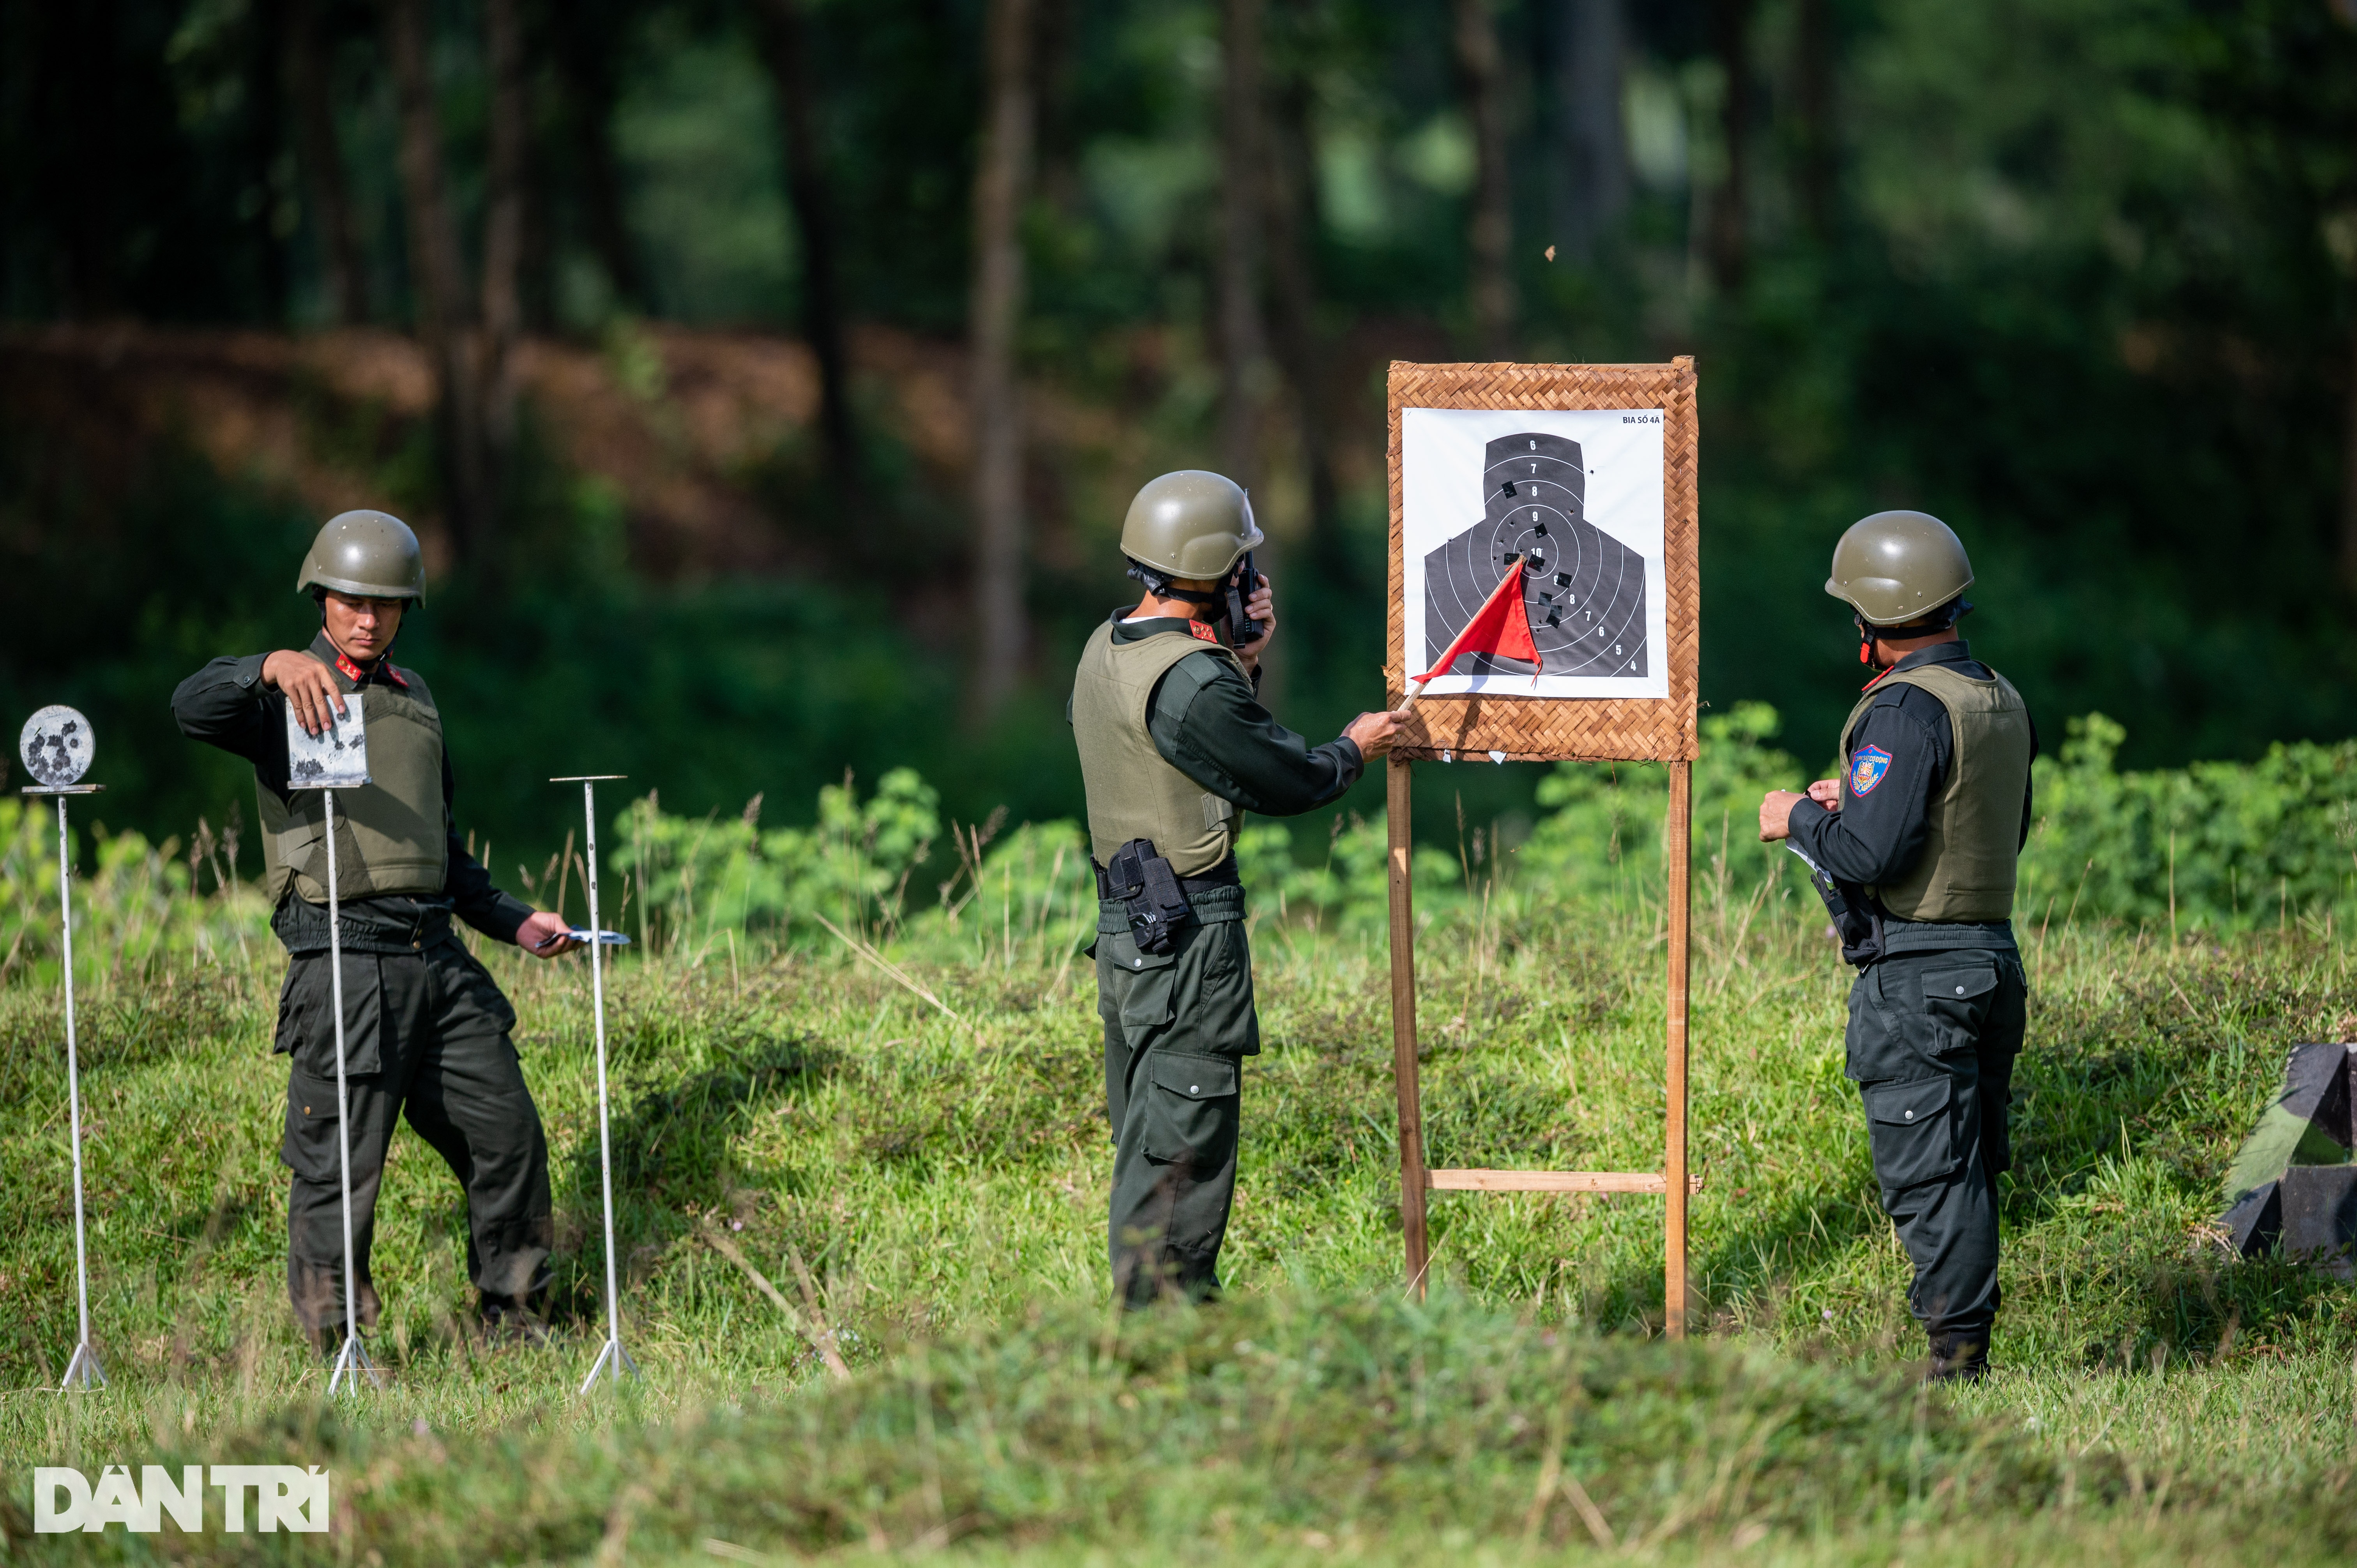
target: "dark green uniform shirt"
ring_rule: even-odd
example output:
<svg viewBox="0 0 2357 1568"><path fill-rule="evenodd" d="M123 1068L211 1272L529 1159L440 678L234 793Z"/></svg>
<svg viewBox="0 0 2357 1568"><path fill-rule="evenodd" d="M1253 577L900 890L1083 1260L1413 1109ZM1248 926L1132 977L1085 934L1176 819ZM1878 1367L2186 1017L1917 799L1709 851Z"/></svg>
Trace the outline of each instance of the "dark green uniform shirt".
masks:
<svg viewBox="0 0 2357 1568"><path fill-rule="evenodd" d="M1247 811L1272 816L1293 816L1327 804L1357 783L1365 761L1355 742L1345 736L1312 748L1304 736L1279 725L1257 699L1258 671L1249 684L1226 660L1208 651L1181 659L1165 674L1148 701L1148 728L1159 756L1203 789ZM1113 638L1120 644L1169 632L1189 633L1190 622L1178 617L1125 620L1134 606L1113 612ZM1068 697L1066 717L1071 724L1073 711Z"/></svg>

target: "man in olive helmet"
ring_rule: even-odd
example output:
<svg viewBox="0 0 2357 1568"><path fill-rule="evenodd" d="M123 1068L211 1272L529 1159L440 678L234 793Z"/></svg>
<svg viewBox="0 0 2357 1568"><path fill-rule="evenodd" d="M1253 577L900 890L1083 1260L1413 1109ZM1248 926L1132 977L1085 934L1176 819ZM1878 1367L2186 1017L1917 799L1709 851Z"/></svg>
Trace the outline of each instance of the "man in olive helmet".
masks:
<svg viewBox="0 0 2357 1568"><path fill-rule="evenodd" d="M1116 1292L1131 1306L1169 1293L1198 1300L1218 1291L1217 1262L1234 1192L1242 1059L1260 1049L1241 885L1233 852L1242 811L1296 815L1332 801L1359 779L1366 760L1390 749L1400 715L1363 713L1334 741L1317 746L1279 725L1257 700L1261 660L1275 627L1269 580L1253 569L1251 551L1262 542L1245 491L1218 474L1186 469L1154 479L1138 493L1126 514L1120 547L1146 595L1092 632L1082 654L1068 714L1080 752L1101 902L1096 944L1108 1112L1116 1148L1109 1221L1109 1250Z"/></svg>
<svg viewBox="0 0 2357 1568"><path fill-rule="evenodd" d="M254 767L266 877L276 904L271 924L292 959L280 1005L274 1049L292 1058L282 1158L290 1170L288 1289L297 1321L317 1344L343 1318L342 1235L326 857L321 792L289 789L286 712L315 736L362 693L371 783L338 793L337 830L358 1319L372 1326L379 1305L368 1272L374 1205L395 1122L402 1115L441 1155L465 1190L469 1220L468 1265L487 1324L501 1334L535 1333L526 1303L546 1287L553 1227L545 1137L511 1038L516 1015L494 981L452 933L452 918L545 959L573 947L565 921L504 895L465 847L452 817L454 778L436 703L421 676L387 658L406 612L425 600L425 574L414 533L386 512L340 513L318 532L296 583L318 606L321 628L307 648L217 659L183 682L172 701L183 734L245 758Z"/></svg>
<svg viewBox="0 0 2357 1568"><path fill-rule="evenodd" d="M1838 542L1825 592L1851 606L1864 661L1877 671L1841 732L1842 779L1818 781L1804 795L1772 790L1760 810L1762 840L1788 839L1807 862L1857 974L1850 996L1846 1073L1860 1086L1881 1200L1915 1266L1909 1306L1927 1330L1932 1378L1980 1378L1999 1300L1997 1176L2010 1165L2007 1122L2010 1078L2025 1028L2026 980L2010 923L2018 855L2029 830L2036 730L2014 686L1973 655L1956 629L1974 575L1961 541L1935 517L1902 510L1876 513L1853 525Z"/></svg>

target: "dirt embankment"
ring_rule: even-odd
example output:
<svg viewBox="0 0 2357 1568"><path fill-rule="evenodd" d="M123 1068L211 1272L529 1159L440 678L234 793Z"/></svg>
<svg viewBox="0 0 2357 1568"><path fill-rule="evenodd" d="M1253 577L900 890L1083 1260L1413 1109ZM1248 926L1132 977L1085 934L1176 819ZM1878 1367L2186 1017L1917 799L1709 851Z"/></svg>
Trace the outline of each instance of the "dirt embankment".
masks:
<svg viewBox="0 0 2357 1568"><path fill-rule="evenodd" d="M433 384L417 343L390 330L356 328L302 335L103 324L48 326L0 333L0 418L52 456L69 457L84 485L129 484L161 443L180 442L226 476L281 489L322 516L354 507L401 505L386 472L429 413ZM625 513L633 564L658 575L783 568L823 555L775 499L763 499L758 479L804 444L818 404L814 360L799 341L753 333L704 331L651 324L616 334L602 347L538 338L519 345L516 375L537 437L568 470L610 486ZM962 350L900 333L864 330L856 340L859 385L931 489L958 492L968 458ZM439 519L429 508L413 509L432 553L447 551Z"/></svg>

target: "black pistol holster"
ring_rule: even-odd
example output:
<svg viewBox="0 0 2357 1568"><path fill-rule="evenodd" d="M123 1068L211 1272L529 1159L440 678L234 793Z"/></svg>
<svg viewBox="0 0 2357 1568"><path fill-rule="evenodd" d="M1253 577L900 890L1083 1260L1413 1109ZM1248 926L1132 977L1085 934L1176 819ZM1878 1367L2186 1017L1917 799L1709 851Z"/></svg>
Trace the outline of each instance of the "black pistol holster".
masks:
<svg viewBox="0 0 2357 1568"><path fill-rule="evenodd" d="M1141 952L1160 955L1173 950L1180 929L1192 908L1168 861L1157 854L1151 840L1136 839L1124 843L1114 854L1105 871L1105 897L1125 899L1131 927Z"/></svg>
<svg viewBox="0 0 2357 1568"><path fill-rule="evenodd" d="M1795 845L1786 845L1807 866L1810 883L1818 894L1842 945L1842 960L1861 969L1881 959L1885 947L1884 913L1878 901L1865 886L1834 878Z"/></svg>

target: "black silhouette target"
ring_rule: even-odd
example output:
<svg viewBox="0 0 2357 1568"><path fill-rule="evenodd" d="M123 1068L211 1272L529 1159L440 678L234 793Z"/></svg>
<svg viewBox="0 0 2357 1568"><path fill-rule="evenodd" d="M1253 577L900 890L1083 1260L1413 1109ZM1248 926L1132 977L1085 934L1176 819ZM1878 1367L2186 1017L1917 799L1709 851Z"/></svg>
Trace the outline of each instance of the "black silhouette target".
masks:
<svg viewBox="0 0 2357 1568"><path fill-rule="evenodd" d="M1513 554L1524 557L1523 596L1541 674L1642 679L1648 672L1645 569L1643 556L1585 520L1585 467L1580 444L1563 436L1527 432L1490 441L1485 452L1483 521L1426 554L1425 559L1426 667L1439 657L1498 586ZM1533 674L1529 662L1481 654L1459 656L1449 674Z"/></svg>

